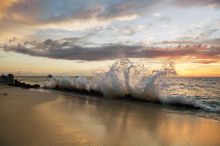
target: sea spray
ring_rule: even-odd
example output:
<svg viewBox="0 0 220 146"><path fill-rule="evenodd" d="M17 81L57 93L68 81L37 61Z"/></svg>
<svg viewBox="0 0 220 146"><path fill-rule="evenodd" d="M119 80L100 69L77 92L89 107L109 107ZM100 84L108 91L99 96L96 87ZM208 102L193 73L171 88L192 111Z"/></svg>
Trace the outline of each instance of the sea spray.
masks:
<svg viewBox="0 0 220 146"><path fill-rule="evenodd" d="M161 90L161 84L159 87L159 78L166 75L171 74L175 74L175 68L173 63L169 63L165 65L162 69L158 70L151 70L150 68L146 68L145 65L132 62L127 58L126 58L116 60L114 64L110 67L108 71L100 73L95 74L92 78L82 77L81 76L73 78L67 77L54 77L47 80L43 85L44 88L60 89L77 90L83 90L87 92L93 91L102 93L106 97L117 97L124 98L131 97L137 99L153 101L159 101L159 90Z"/></svg>
<svg viewBox="0 0 220 146"><path fill-rule="evenodd" d="M179 105L193 108L197 108L202 109L208 111L216 112L220 112L220 103L219 101L214 104L203 99L198 97L190 96L173 95L168 92L168 87L173 85L167 85L168 76L176 74L175 65L171 60L160 68L162 69L154 70L148 67L148 69L144 64L140 64L132 62L126 58L122 59L116 60L114 64L105 72L97 73L90 77L78 76L80 77L55 77L49 78L46 82L42 83L44 88L69 90L70 91L103 96L107 98L111 97L118 98L131 98L139 100L143 100L153 102L157 102L165 104Z"/></svg>
<svg viewBox="0 0 220 146"><path fill-rule="evenodd" d="M110 68L107 72L102 73L98 75L99 77L97 81L98 86L100 91L107 97L122 97L120 98L132 97L136 99L148 100L153 101L157 101L158 99L160 87L157 86L158 80L159 78L168 74L175 73L175 69L171 63L167 65L163 69L157 70L151 70L150 68L146 68L145 65L132 62L128 59L127 58L123 58L116 61Z"/></svg>
<svg viewBox="0 0 220 146"><path fill-rule="evenodd" d="M74 78L68 77L54 77L50 78L46 81L43 84L43 88L52 89L62 90L66 90L76 92L88 94L103 96L103 94L97 90L96 84L95 86L92 81L85 77L78 76L80 77L72 77Z"/></svg>

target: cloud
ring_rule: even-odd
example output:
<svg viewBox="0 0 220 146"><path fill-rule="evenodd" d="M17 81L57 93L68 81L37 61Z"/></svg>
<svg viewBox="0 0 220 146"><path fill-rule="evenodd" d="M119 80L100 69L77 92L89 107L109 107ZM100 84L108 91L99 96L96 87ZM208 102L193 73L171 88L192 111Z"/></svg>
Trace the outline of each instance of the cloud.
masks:
<svg viewBox="0 0 220 146"><path fill-rule="evenodd" d="M162 18L161 16L160 21L166 23L170 23L171 22L171 18L166 16L163 17Z"/></svg>
<svg viewBox="0 0 220 146"><path fill-rule="evenodd" d="M220 36L220 28L218 22L219 24L219 19L216 19L207 21L208 19L201 22L198 22L198 24L194 24L194 26L187 30L182 34L177 37L178 40L183 41L181 40L187 41L202 42L206 41L210 39L217 38Z"/></svg>
<svg viewBox="0 0 220 146"><path fill-rule="evenodd" d="M194 62L194 63L198 63L205 64L215 63L218 62L218 59L199 59L195 61Z"/></svg>
<svg viewBox="0 0 220 146"><path fill-rule="evenodd" d="M220 46L220 38L215 38L217 39L213 39L204 41L204 43L209 45L216 46Z"/></svg>
<svg viewBox="0 0 220 146"><path fill-rule="evenodd" d="M140 1L132 0L124 0L122 1L121 1L114 3L113 4L108 6L105 10L100 16L106 18L112 18L116 16L119 17L134 15L140 15L141 13L149 11L152 7L158 4L162 0L138 0Z"/></svg>
<svg viewBox="0 0 220 146"><path fill-rule="evenodd" d="M177 5L185 8L189 5L204 6L208 4L219 4L218 0L177 0L101 0L32 0L2 0L0 3L0 31L1 39L7 39L13 36L24 37L20 39L37 39L41 40L49 38L58 39L65 37L70 37L76 34L71 32L75 31L80 31L80 33L85 33L82 31L89 31L94 28L103 26L104 27L118 27L114 30L118 35L126 35L132 37L133 40L140 39L132 36L138 32L139 37L142 37L144 34L149 35L147 31L142 32L134 28L139 24L145 25L147 23L155 24L150 31L154 31L155 36L159 39L163 38L163 32L160 33L158 27L166 27L169 32L170 28L168 24L171 21L170 18L172 14L166 17L162 17L165 15L166 11L162 10L161 8L167 9L168 8L175 8ZM151 22L144 22L145 16L148 16L155 12L155 16L159 16L160 9L162 16L157 19L160 25L158 25L152 20L146 20ZM199 37L206 39L206 37L214 38L219 31L213 32L205 32ZM109 40L108 36L111 32L107 32L97 36L92 40L98 39L106 41ZM132 23L128 22L118 22L112 23L115 21L128 21L133 19ZM196 34L194 38L187 38L188 40L192 39L194 42L197 38ZM120 27L126 25L134 25L124 28ZM200 29L192 29L192 32L196 32ZM143 19L137 19L137 18L144 15ZM52 32L51 30L58 30L63 30L61 31ZM182 36L188 37L187 33ZM47 31L43 31L39 32L39 30L49 30ZM181 29L181 25L176 27ZM176 23L174 19L172 23ZM213 24L208 25L213 27ZM193 33L188 35L193 36ZM161 11L165 12L163 15ZM178 35L179 31L175 33ZM116 36L113 35L112 38Z"/></svg>
<svg viewBox="0 0 220 146"><path fill-rule="evenodd" d="M211 7L220 8L220 1L218 0L175 0L174 3L175 4L182 7L186 7L197 6L207 6Z"/></svg>
<svg viewBox="0 0 220 146"><path fill-rule="evenodd" d="M93 19L101 21L110 20L128 20L137 18L143 11L147 12L146 11L156 4L160 0L142 0L138 1L132 0L123 0L115 1L117 0L109 1L111 0L99 1L93 0L89 1L67 0L62 1L58 0L18 0L8 7L5 11L4 20L10 21L14 21L24 23L43 23L43 24L59 22L71 20L79 20L77 21L84 20L89 20Z"/></svg>
<svg viewBox="0 0 220 146"><path fill-rule="evenodd" d="M0 17L1 19L2 15L6 9L10 7L12 5L14 5L12 4L18 0L3 0L1 1L0 2Z"/></svg>
<svg viewBox="0 0 220 146"><path fill-rule="evenodd" d="M162 15L158 12L157 12L152 15L156 17L158 17Z"/></svg>
<svg viewBox="0 0 220 146"><path fill-rule="evenodd" d="M43 29L65 29L71 31L80 30L84 30L97 27L104 26L109 26L112 22L119 21L128 21L136 19L143 16L148 16L155 12L155 16L159 16L158 9L159 11L161 7L165 9L180 6L187 8L187 6L203 6L209 4L214 4L219 5L219 0L184 0L137 0L95 0L51 0L2 0L0 3L0 35L8 38L14 35L20 35L21 37L25 37L31 33L34 34L36 30ZM161 18L161 22L165 22L167 23L170 21L168 17ZM168 27L165 24L164 27Z"/></svg>
<svg viewBox="0 0 220 146"><path fill-rule="evenodd" d="M213 29L209 29L199 34L199 36L197 38L201 40L202 39L207 39L208 38L219 31L220 29L218 28L211 28Z"/></svg>
<svg viewBox="0 0 220 146"><path fill-rule="evenodd" d="M146 46L139 44L124 44L120 43L114 44L90 45L85 46L77 44L75 39L53 40L49 39L43 42L31 42L19 43L11 42L3 46L4 51L10 51L29 55L34 56L44 57L57 59L76 60L95 61L108 60L112 60L118 57L118 55L123 51L123 53L126 57L133 58L180 58L184 57L195 58L199 61L205 63L212 63L215 61L219 61L220 55L220 47L203 45L201 44L196 44L178 45L171 47L158 47ZM206 59L205 61L202 59Z"/></svg>
<svg viewBox="0 0 220 146"><path fill-rule="evenodd" d="M153 11L154 6L162 5L162 4L171 2L168 0L137 0L139 1L133 0L90 0L88 1L84 0L80 1L76 0L62 0L64 1L56 0L5 0L0 3L0 7L3 12L4 10L4 16L5 20L12 21L27 23L41 23L58 22L68 20L84 20L88 19L107 20L111 19L120 20L128 20L136 18L144 13ZM220 6L220 0L172 0L172 4L184 7L193 6L213 5ZM157 12L153 15L158 16L161 14Z"/></svg>
<svg viewBox="0 0 220 146"><path fill-rule="evenodd" d="M151 14L157 6L170 3L169 0L122 0L90 0L88 1L84 0L80 1L76 0L62 0L64 1L56 0L7 0L0 2L0 10L1 14L0 18L6 23L13 22L24 24L36 24L48 24L61 22L68 21L84 21L88 20L101 21L111 21L118 20L122 21L135 19L139 16L145 14ZM184 7L193 6L213 5L220 6L220 0L172 0L172 4ZM152 15L156 16L160 16L160 12L157 12Z"/></svg>
<svg viewBox="0 0 220 146"><path fill-rule="evenodd" d="M18 35L22 37L27 36L27 31L34 34L37 29L64 29L72 31L79 30L84 30L97 27L110 25L113 21L126 21L133 20L143 15L147 14L162 0L138 0L140 1L132 0L81 0L83 1L75 0L62 0L64 1L56 0L6 0L1 2L0 3L0 35L8 38L9 37L14 35Z"/></svg>
<svg viewBox="0 0 220 146"><path fill-rule="evenodd" d="M132 26L134 25L129 25L125 27L120 28L122 27L111 27L109 28L112 32L117 34L118 35L125 35L130 36L135 34L136 33L145 29L145 26L143 25L138 25Z"/></svg>

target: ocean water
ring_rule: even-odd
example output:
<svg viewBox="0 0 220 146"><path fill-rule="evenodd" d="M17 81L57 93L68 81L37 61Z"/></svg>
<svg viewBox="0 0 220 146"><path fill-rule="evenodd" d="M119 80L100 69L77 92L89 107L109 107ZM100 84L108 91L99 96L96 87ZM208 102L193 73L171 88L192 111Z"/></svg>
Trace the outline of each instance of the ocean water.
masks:
<svg viewBox="0 0 220 146"><path fill-rule="evenodd" d="M175 107L170 111L175 111L180 109L187 112L191 111L195 112L199 115L207 117L211 117L216 119L220 119L220 78L214 77L178 77L175 71L175 67L173 63L168 63L158 70L153 70L144 66L145 65L134 63L127 59L117 60L107 71L100 73L95 74L90 77L81 76L77 77L63 77L61 76L49 78L41 76L16 77L18 80L33 84L34 83L40 84L42 88L47 89L57 89L66 91L70 92L74 92L78 90L85 94L93 96L94 92L101 96L101 98L126 99L136 99L140 101L140 104L135 104L136 107L141 106L139 107L143 108L142 102L149 102L154 104L159 104L164 107L164 106ZM131 103L134 101L130 101Z"/></svg>

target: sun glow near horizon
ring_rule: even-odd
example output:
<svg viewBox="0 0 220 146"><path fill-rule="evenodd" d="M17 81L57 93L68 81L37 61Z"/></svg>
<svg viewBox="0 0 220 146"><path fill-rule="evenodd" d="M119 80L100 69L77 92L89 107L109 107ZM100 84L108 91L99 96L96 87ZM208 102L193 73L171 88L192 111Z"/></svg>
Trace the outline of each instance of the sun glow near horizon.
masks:
<svg viewBox="0 0 220 146"><path fill-rule="evenodd" d="M31 0L8 0L0 2L0 73L13 73L23 75L45 75L49 73L61 75L84 74L90 74L96 70L108 68L117 59L122 55L133 60L141 62L148 66L158 67L173 57L178 75L182 76L205 77L220 77L220 3L216 1L196 0L193 3L188 0L184 1L178 0L164 1L142 0L138 1L132 0L107 1L109 0L99 1L94 0L88 1L78 1L41 0L37 1Z"/></svg>
<svg viewBox="0 0 220 146"><path fill-rule="evenodd" d="M97 61L90 62L86 61L82 61L62 60L52 59L40 57L33 57L25 55L14 53L13 54L9 53L2 53L5 55L3 60L0 56L0 68L1 74L5 74L12 73L19 76L23 76L40 75L44 76L49 74L60 75L91 75L95 72L101 70L103 71L108 69L116 60L101 61L103 62ZM176 70L178 76L189 77L220 77L220 73L219 64L217 63L205 65L190 63L186 63L174 62ZM139 59L131 59L132 62L136 62L138 64L143 64L147 67L152 67L156 69L161 68L164 63L169 61L168 59L164 59L160 62L154 62L153 60ZM11 59L12 55L14 59Z"/></svg>

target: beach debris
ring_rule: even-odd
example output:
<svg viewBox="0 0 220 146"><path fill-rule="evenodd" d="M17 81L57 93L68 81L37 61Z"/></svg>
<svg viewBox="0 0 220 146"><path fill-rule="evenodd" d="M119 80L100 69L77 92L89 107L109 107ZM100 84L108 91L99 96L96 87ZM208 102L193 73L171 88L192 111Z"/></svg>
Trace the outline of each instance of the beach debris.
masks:
<svg viewBox="0 0 220 146"><path fill-rule="evenodd" d="M25 88L40 88L40 85L36 84L30 85L32 84L28 84L24 82L19 81L16 79L14 79L14 75L12 74L8 74L7 76L3 75L0 76L0 82L1 84L5 84L9 86L13 86Z"/></svg>

